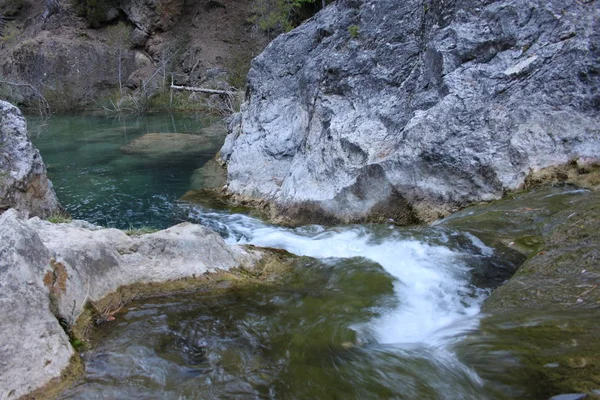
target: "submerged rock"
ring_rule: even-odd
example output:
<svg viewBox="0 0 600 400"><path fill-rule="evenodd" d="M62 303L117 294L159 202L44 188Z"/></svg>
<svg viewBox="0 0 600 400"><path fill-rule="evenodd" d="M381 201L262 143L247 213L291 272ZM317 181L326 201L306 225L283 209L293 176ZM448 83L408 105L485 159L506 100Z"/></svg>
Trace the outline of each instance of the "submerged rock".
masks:
<svg viewBox="0 0 600 400"><path fill-rule="evenodd" d="M39 152L32 144L27 134L26 122L18 108L4 101L0 101L0 211L11 207L30 214L45 217L60 211L60 207L56 195L46 174L46 169Z"/></svg>
<svg viewBox="0 0 600 400"><path fill-rule="evenodd" d="M276 39L253 62L248 77L247 97L240 113L233 118L221 156L228 163L228 191L246 200L261 199L276 205L276 212L304 222L331 220L344 222L393 218L398 224L433 220L467 204L501 198L505 192L519 188L531 172L579 158L597 159L600 152L600 77L597 66L600 59L600 6L599 2L526 0L435 2L381 0L377 1L337 1L300 27Z"/></svg>
<svg viewBox="0 0 600 400"><path fill-rule="evenodd" d="M213 153L218 146L212 138L203 135L199 135L176 133L148 133L134 140L120 149L125 153L142 155L150 157L168 157L192 155L202 153Z"/></svg>
<svg viewBox="0 0 600 400"><path fill-rule="evenodd" d="M213 158L200 168L196 169L193 174L191 180L191 190L210 189L219 189L226 185L227 177L227 172L223 165L215 159Z"/></svg>

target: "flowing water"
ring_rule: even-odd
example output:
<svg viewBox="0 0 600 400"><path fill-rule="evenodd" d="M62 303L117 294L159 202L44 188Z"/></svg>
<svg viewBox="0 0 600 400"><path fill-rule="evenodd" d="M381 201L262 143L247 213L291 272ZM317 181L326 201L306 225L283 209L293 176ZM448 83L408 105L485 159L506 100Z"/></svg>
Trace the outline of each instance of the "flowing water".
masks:
<svg viewBox="0 0 600 400"><path fill-rule="evenodd" d="M317 259L300 264L295 276L285 287L243 290L221 296L189 295L133 304L119 322L100 331L100 343L87 360L88 379L67 393L67 398L131 397L136 398L341 398L478 398L485 393L483 382L476 372L460 361L452 346L477 327L479 307L487 292L471 284L470 268L486 264L494 251L460 234L436 230L409 230L378 226L356 226L325 229L315 226L292 230L266 225L247 216L208 212L193 208L190 217L221 228L228 241L280 248Z"/></svg>
<svg viewBox="0 0 600 400"><path fill-rule="evenodd" d="M494 345L498 331L509 329L500 323L482 331L480 307L491 289L506 280L524 258L512 250L489 247L471 233L442 224L434 227L401 228L383 225L358 225L327 228L314 226L292 229L269 225L249 216L207 209L176 201L188 188L191 172L209 159L211 155L158 160L120 153L120 147L139 136L152 131L201 131L202 120L156 116L137 121L118 121L83 116L58 118L34 140L49 168L61 202L74 216L104 225L123 227L141 225L163 227L184 219L210 226L229 242L284 249L301 257L285 286L239 289L216 295L196 293L132 303L114 322L101 326L95 333L95 348L85 353L86 376L63 394L62 398L101 399L269 399L482 399L527 398L533 383L527 378L506 378L507 371L519 369L519 356Z"/></svg>

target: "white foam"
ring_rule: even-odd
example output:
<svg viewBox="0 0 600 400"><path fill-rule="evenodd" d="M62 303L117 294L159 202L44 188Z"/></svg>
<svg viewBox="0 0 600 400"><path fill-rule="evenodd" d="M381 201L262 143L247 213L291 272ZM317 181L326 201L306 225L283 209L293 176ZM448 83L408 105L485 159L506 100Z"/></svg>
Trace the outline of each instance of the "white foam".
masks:
<svg viewBox="0 0 600 400"><path fill-rule="evenodd" d="M366 326L355 327L360 333L374 337L379 343L394 344L420 343L432 346L443 347L459 335L478 326L477 316L485 294L472 287L468 281L468 268L463 262L460 254L448 248L411 239L403 239L396 230L383 239L375 239L374 235L365 228L358 226L326 229L317 226L292 229L270 226L248 216L198 212L196 217L214 227L218 227L229 234L228 241L284 249L294 254L319 258L341 258L364 257L379 264L396 279L395 292L398 298L398 307L386 311ZM475 245L487 256L493 250L471 238Z"/></svg>

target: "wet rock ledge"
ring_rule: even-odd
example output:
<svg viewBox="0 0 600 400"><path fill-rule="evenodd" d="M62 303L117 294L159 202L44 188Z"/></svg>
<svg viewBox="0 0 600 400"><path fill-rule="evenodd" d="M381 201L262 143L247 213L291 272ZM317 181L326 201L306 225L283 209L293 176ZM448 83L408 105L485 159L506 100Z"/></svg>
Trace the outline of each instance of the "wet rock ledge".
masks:
<svg viewBox="0 0 600 400"><path fill-rule="evenodd" d="M47 397L77 375L79 359L74 349L83 346L87 331L92 324L113 319L112 315L127 302L135 298L192 290L227 290L237 285L258 284L274 280L288 257L284 252L261 250L226 244L220 236L208 228L189 223L183 223L162 231L130 237L122 231L97 227L83 221L55 224L36 218L27 219L11 208L0 216L0 311L3 317L0 321L0 399L16 398L33 393L33 398Z"/></svg>

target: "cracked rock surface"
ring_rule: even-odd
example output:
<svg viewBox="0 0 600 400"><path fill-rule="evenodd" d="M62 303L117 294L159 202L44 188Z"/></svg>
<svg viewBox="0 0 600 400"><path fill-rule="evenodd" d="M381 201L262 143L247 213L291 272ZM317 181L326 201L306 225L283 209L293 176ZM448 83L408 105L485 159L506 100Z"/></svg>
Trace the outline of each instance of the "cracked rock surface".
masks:
<svg viewBox="0 0 600 400"><path fill-rule="evenodd" d="M279 212L302 215L297 209L316 209L338 222L394 219L399 223L433 220L469 203L497 199L507 191L520 187L530 172L576 159L597 160L600 152L600 2L596 1L499 0L394 1L339 0L296 29L277 38L252 62L246 99L239 114L233 117L221 156L228 164L228 192L247 198L262 199L279 206Z"/></svg>

